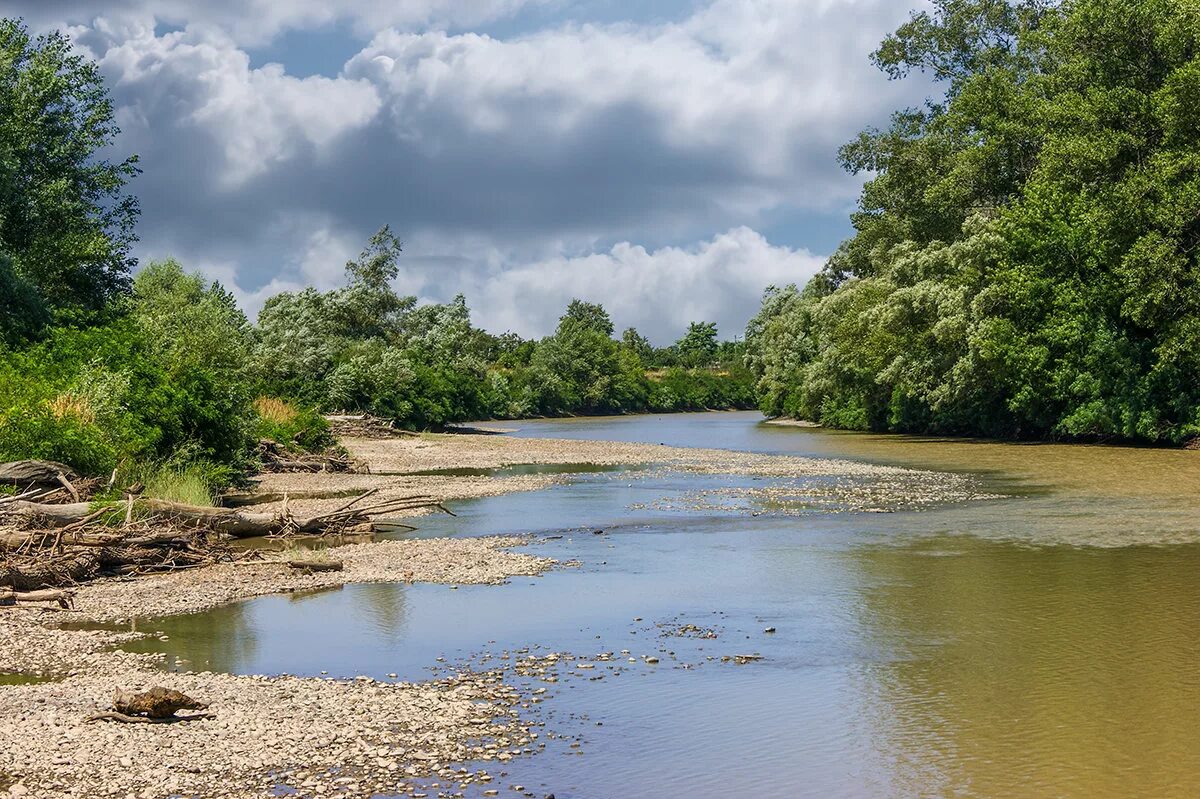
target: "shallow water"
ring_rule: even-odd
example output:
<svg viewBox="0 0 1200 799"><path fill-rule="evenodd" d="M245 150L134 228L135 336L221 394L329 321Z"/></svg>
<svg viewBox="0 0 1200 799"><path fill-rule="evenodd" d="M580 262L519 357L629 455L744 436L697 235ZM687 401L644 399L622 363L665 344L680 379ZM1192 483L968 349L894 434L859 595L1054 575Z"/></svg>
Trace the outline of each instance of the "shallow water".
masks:
<svg viewBox="0 0 1200 799"><path fill-rule="evenodd" d="M658 656L661 663L602 664L552 685L538 712L550 728L580 739L582 755L563 745L506 764L501 793L513 782L556 797L879 796L1195 796L1200 790L1200 515L1200 453L1140 449L977 443L849 434L760 424L752 413L519 423L518 435L599 438L833 457L973 473L1006 498L889 514L811 513L799 517L657 508L655 502L725 478L661 473L587 473L542 491L455 503L456 517L423 517L418 535L468 535L520 531L540 535L534 551L584 565L503 586L369 585L307 595L263 598L151 624L170 638L137 643L145 651L167 651L177 665L237 672L424 677L437 658L491 666L503 651L529 646L587 656L609 651ZM716 639L664 637L657 623L713 629ZM764 659L738 666L720 656L759 653Z"/></svg>

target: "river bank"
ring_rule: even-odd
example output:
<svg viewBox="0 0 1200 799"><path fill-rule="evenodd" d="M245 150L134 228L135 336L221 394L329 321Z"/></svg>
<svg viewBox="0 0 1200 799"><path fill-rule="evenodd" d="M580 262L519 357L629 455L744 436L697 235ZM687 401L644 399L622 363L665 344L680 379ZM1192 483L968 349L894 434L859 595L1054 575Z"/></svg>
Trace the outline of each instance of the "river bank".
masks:
<svg viewBox="0 0 1200 799"><path fill-rule="evenodd" d="M324 556L344 561L344 571L301 574L285 568L274 553L261 563L225 564L140 579L99 581L79 588L74 614L13 610L0 613L0 671L50 674L58 681L0 688L0 733L25 745L0 753L0 786L11 796L134 795L265 796L281 784L307 795L367 796L378 791L420 793L412 777L439 778L458 793L476 777L448 769L461 761L500 760L537 750L532 728L517 710L532 703L494 671L465 671L435 682L404 683L267 676L240 676L202 672L164 675L155 656L110 649L141 634L133 628L63 629L59 621L106 622L193 612L262 594L319 590L357 583L495 584L518 575L540 575L557 564L549 558L511 551L531 540L523 536L370 541L331 547ZM569 480L571 467L555 473L489 474L480 472L524 465L575 467L638 467L641 471L617 473L621 480L644 479L662 470L777 481L751 490L860 510L929 504L982 496L968 477L837 460L621 442L515 438L492 435L457 434L387 439L347 439L344 444L355 459L368 465L372 474L266 475L261 490L302 495L304 491L376 491L380 496L426 494L451 501L531 491ZM104 705L114 688L166 684L212 704L217 720L175 725L88 725L82 719ZM289 499L292 511L318 512L343 503L343 499Z"/></svg>

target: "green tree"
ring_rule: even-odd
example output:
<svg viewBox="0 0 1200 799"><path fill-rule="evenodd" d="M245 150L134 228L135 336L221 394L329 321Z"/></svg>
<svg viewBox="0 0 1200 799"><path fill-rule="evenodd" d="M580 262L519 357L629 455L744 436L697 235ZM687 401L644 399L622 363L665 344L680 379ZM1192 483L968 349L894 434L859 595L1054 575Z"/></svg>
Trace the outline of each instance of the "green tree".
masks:
<svg viewBox="0 0 1200 799"><path fill-rule="evenodd" d="M689 367L707 367L712 365L718 349L717 324L708 322L694 322L689 324L687 332L676 344L682 364Z"/></svg>
<svg viewBox="0 0 1200 799"><path fill-rule="evenodd" d="M1200 433L1200 253L1199 69L1200 32L1190 5L1166 0L1074 0L1068 3L939 0L887 38L874 60L894 78L923 69L946 86L945 94L920 109L898 112L887 131L868 131L841 151L848 169L872 172L853 220L856 231L804 291L771 292L747 332L747 362L757 375L765 410L801 414L840 426L1012 436L1085 436L1177 441Z"/></svg>
<svg viewBox="0 0 1200 799"><path fill-rule="evenodd" d="M654 350L648 339L643 336L633 327L628 327L622 334L622 345L628 351L638 356L643 364L649 365L653 358Z"/></svg>
<svg viewBox="0 0 1200 799"><path fill-rule="evenodd" d="M606 310L599 304L590 303L577 299L572 299L569 303L565 313L559 320L559 332L569 329L587 330L608 337L612 336L614 327L610 317Z"/></svg>
<svg viewBox="0 0 1200 799"><path fill-rule="evenodd" d="M95 64L73 51L67 38L57 31L33 39L18 20L0 18L0 253L8 262L0 268L0 284L14 292L0 301L0 333L10 341L31 335L55 312L73 313L96 311L127 289L132 260L129 254L139 209L135 198L125 193L126 184L138 171L135 157L113 163L101 155L115 144L118 133L113 108Z"/></svg>

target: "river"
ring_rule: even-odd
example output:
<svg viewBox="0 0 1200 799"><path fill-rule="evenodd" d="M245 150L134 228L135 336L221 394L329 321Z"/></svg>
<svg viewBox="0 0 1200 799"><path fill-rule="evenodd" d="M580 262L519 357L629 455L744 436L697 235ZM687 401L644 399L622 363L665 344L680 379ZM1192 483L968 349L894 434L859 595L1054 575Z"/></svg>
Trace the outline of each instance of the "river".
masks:
<svg viewBox="0 0 1200 799"><path fill-rule="evenodd" d="M545 752L506 763L501 796L510 783L559 799L613 797L1097 797L1200 796L1200 453L1135 448L1000 444L857 434L764 424L756 413L724 413L507 423L514 435L635 441L841 458L975 474L996 498L893 513L819 513L786 516L676 507L662 501L694 488L696 477L635 470L589 470L547 490L455 503L456 517L424 517L418 535L475 535L519 531L541 535L532 551L583 565L503 586L361 585L306 596L266 597L150 624L169 640L148 639L134 648L166 652L175 665L233 672L422 679L438 661L492 666L504 652L533 646L582 656L611 651L624 669L598 668L553 683L535 713L561 735ZM720 657L755 653L763 659L739 665Z"/></svg>

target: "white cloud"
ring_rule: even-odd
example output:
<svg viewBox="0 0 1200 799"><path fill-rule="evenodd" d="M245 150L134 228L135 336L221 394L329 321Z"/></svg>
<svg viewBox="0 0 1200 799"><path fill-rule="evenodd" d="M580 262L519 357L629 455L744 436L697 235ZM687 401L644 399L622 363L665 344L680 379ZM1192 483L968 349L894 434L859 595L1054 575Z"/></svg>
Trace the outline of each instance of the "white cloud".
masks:
<svg viewBox="0 0 1200 799"><path fill-rule="evenodd" d="M102 70L115 77L114 90L123 101L117 118L127 135L145 142L160 137L166 128L184 129L209 141L216 157L205 177L217 177L221 189L232 189L274 168L300 158L326 157L341 136L372 121L381 106L374 87L366 81L316 76L301 79L287 75L277 63L251 70L248 56L226 38L179 31L157 37L144 27L135 34L106 50L100 58Z"/></svg>
<svg viewBox="0 0 1200 799"><path fill-rule="evenodd" d="M336 285L348 257L384 222L411 245L403 288L441 301L463 290L488 325L545 334L575 285L596 293L618 316L670 339L691 318L712 317L729 334L741 327L766 283L802 279L820 260L806 252L770 246L755 230L787 213L831 212L852 202L860 184L836 166L836 147L887 109L912 102L912 89L887 82L866 60L875 43L906 14L893 0L715 0L681 21L656 25L562 23L509 39L428 28L495 18L527 4L522 0L341 3L334 12L315 0L193 3L176 0L111 0L99 10L83 1L30 4L42 17L84 19L72 36L98 58L118 107L122 150L140 153L144 174L133 184L143 203L141 258L174 255L235 285L251 307L261 303L264 286ZM297 78L277 64L253 68L245 44L287 29L325 25L337 17L373 34L369 44L334 77ZM161 22L186 27L154 35Z"/></svg>
<svg viewBox="0 0 1200 799"><path fill-rule="evenodd" d="M411 28L419 26L460 27L480 24L509 16L524 7L545 4L548 0L338 0L167 0L112 0L102 3L89 0L14 0L14 10L39 28L67 24L124 28L153 25L154 21L173 26L190 26L223 32L241 45L254 46L268 42L281 32L326 27L340 23L347 23L357 32L367 37L385 27Z"/></svg>
<svg viewBox="0 0 1200 799"><path fill-rule="evenodd" d="M574 257L557 257L500 270L480 276L463 287L477 323L495 331L512 330L528 337L550 332L569 301L574 297L603 304L619 328L634 326L660 345L672 342L691 321L716 321L724 337L740 336L749 317L755 312L765 286L804 281L821 268L824 258L808 252L770 245L761 234L746 227L739 227L690 247L665 247L650 251L636 244L621 242L606 252Z"/></svg>

